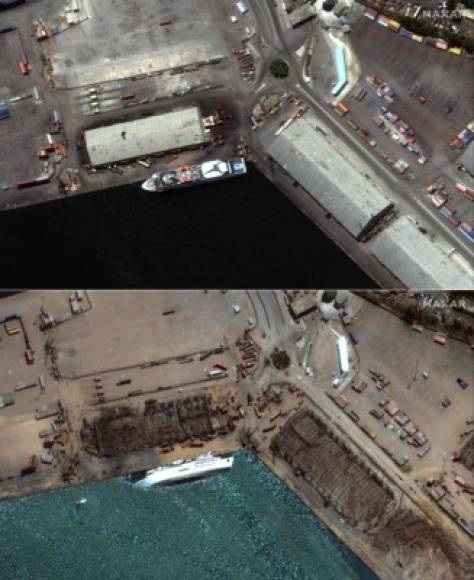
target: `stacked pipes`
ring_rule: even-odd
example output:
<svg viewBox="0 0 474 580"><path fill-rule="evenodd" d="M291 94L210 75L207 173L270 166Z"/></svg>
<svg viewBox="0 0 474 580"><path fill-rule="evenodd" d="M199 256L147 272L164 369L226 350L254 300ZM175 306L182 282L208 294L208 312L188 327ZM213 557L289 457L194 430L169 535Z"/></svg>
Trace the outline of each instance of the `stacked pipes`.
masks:
<svg viewBox="0 0 474 580"><path fill-rule="evenodd" d="M243 338L239 338L236 344L241 354L241 362L238 366L240 373L243 378L253 373L257 364L259 356L259 348L247 332Z"/></svg>
<svg viewBox="0 0 474 580"><path fill-rule="evenodd" d="M238 48L233 51L237 58L239 66L239 71L241 76L245 81L250 82L254 81L255 73L255 64L253 56L248 48Z"/></svg>

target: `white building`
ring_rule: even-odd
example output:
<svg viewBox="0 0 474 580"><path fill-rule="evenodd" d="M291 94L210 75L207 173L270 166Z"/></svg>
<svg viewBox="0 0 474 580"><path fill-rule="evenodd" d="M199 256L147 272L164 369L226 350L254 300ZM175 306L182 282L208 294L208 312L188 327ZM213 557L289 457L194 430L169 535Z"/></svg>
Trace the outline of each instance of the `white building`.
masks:
<svg viewBox="0 0 474 580"><path fill-rule="evenodd" d="M350 368L349 363L348 349L346 337L340 336L337 341L337 356L338 360L339 370L341 377L345 377L349 372Z"/></svg>
<svg viewBox="0 0 474 580"><path fill-rule="evenodd" d="M88 155L93 166L105 165L169 151L198 147L209 140L209 134L205 129L200 109L197 105L185 108L138 119L96 128L85 131L84 136Z"/></svg>

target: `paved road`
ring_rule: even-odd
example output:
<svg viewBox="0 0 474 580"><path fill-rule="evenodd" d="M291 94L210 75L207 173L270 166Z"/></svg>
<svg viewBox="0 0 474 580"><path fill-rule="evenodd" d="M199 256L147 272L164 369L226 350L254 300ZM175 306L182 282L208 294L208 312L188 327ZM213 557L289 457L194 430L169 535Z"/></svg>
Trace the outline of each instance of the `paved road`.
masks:
<svg viewBox="0 0 474 580"><path fill-rule="evenodd" d="M290 64L290 75L285 83L278 82L279 88L292 89L313 108L336 135L349 142L380 178L387 182L390 188L397 196L397 203L400 214L422 215L423 220L429 228L436 232L441 232L450 245L469 261L473 251L468 243L459 234L445 223L438 215L434 213L427 199L417 199L414 194L412 186L396 176L370 151L366 149L330 111L326 103L320 101L318 97L304 81L301 71L301 64L294 55L294 51L298 43L289 44L286 38L286 31L282 30L281 23L271 0L260 2L253 0L251 3L254 10L258 28L264 32L266 38L271 37L271 47L265 58L266 63L277 56L283 56ZM268 92L275 86L275 82L262 66L261 76L258 80L259 91L253 95L255 100L259 92ZM255 142L255 136L251 136L251 140Z"/></svg>

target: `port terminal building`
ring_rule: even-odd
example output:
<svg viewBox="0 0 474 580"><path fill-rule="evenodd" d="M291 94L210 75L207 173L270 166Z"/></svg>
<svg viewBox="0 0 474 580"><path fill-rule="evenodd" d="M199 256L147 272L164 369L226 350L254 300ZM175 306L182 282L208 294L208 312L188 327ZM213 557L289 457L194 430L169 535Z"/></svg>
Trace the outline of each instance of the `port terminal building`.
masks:
<svg viewBox="0 0 474 580"><path fill-rule="evenodd" d="M411 216L406 215L395 220L384 230L375 237L371 250L373 255L397 278L408 288L425 287L423 288L461 290L472 289L474 283L473 279L456 264L451 257L444 253L424 234L420 230Z"/></svg>
<svg viewBox="0 0 474 580"><path fill-rule="evenodd" d="M295 120L273 140L268 149L269 157L287 173L321 206L351 234L358 240L365 235L393 208L393 204L376 183L357 168L354 161L345 156L342 151L334 146L322 129L318 129L317 119L309 112Z"/></svg>
<svg viewBox="0 0 474 580"><path fill-rule="evenodd" d="M90 165L95 167L106 166L129 161L139 158L199 147L209 142L211 133L205 128L201 112L198 106L189 107L127 121L89 129L84 131L84 145Z"/></svg>

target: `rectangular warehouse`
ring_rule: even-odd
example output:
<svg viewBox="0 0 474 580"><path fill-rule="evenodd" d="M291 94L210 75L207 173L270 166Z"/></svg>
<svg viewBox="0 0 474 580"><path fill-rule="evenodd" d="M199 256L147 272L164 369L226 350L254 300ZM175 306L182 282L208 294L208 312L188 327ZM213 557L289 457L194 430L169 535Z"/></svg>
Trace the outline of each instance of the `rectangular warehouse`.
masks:
<svg viewBox="0 0 474 580"><path fill-rule="evenodd" d="M372 248L373 255L395 276L408 288L450 289L454 290L465 289L473 289L474 285L473 277L464 272L452 259L445 254L425 235L418 228L411 217L403 216L395 221L375 238Z"/></svg>
<svg viewBox="0 0 474 580"><path fill-rule="evenodd" d="M269 155L304 188L310 195L346 229L355 237L359 238L369 231L393 206L391 202L368 176L368 169L363 165L361 160L357 160L357 166L337 148L332 144L327 136L313 126L317 123L316 118L307 112L303 117L296 119L272 142L269 148Z"/></svg>
<svg viewBox="0 0 474 580"><path fill-rule="evenodd" d="M88 130L84 134L85 144L90 161L93 166L100 166L133 159L159 153L196 147L209 141L209 134L205 131L200 110L196 105L185 109L176 110L143 118Z"/></svg>

